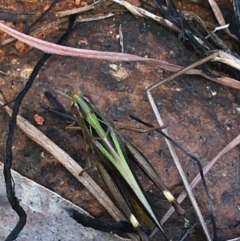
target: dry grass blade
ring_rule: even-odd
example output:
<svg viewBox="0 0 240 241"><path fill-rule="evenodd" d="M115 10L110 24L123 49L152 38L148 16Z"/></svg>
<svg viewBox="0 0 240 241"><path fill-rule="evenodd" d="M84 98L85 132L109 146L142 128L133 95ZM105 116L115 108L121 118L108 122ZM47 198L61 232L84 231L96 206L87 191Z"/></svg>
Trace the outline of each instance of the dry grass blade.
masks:
<svg viewBox="0 0 240 241"><path fill-rule="evenodd" d="M52 155L79 181L89 190L92 194L106 209L113 218L117 221L123 220L127 220L125 217L108 197L105 193L89 175L85 172L79 177L79 173L83 170L71 157L48 138L44 134L22 117L18 115L17 120L17 125L21 128L24 133L34 141L45 149ZM11 115L12 111L9 107L5 106L4 108L9 115ZM0 105L4 105L3 97L0 94ZM138 240L134 234L128 234L134 240Z"/></svg>
<svg viewBox="0 0 240 241"><path fill-rule="evenodd" d="M156 15L149 12L141 8L135 6L126 1L122 0L111 0L111 1L123 6L127 8L133 15L143 17L147 17L154 20L158 22L164 26L173 30L179 33L182 31L173 24L173 23L168 20Z"/></svg>
<svg viewBox="0 0 240 241"><path fill-rule="evenodd" d="M68 21L68 18L64 18L62 17L68 16L74 14L81 13L94 9L96 4L100 2L101 0L98 1L85 7L78 8L71 10L69 10L58 12L55 14L57 18L61 18L62 19L56 19L53 21L49 23L45 23L41 26L38 27L34 29L29 32L31 35L39 33L44 31L55 26L63 23ZM93 19L84 19L78 18L80 19L76 22L82 22L99 20L102 19L112 16L113 15L109 14L108 15L97 17L99 18ZM14 38L4 40L1 44L0 42L0 46L3 46L8 44L14 41L16 39ZM12 15L14 15L13 13Z"/></svg>
<svg viewBox="0 0 240 241"><path fill-rule="evenodd" d="M112 17L115 15L112 13L107 13L109 14L98 16L99 17L85 18L78 17L76 20L76 22L84 22L97 21Z"/></svg>
<svg viewBox="0 0 240 241"><path fill-rule="evenodd" d="M208 0L209 3L216 18L218 22L221 26L226 24L226 23L220 10L217 4L214 0Z"/></svg>
<svg viewBox="0 0 240 241"><path fill-rule="evenodd" d="M96 4L97 4L102 0L98 0L100 1L97 1L90 5L83 7L77 8L70 10L63 11L59 12L56 13L56 17L60 18L63 17L75 14L81 13L94 9Z"/></svg>
<svg viewBox="0 0 240 241"><path fill-rule="evenodd" d="M240 237L238 238L237 238L226 240L227 241L240 241Z"/></svg>
<svg viewBox="0 0 240 241"><path fill-rule="evenodd" d="M172 72L176 72L184 68L181 66L172 64L165 61L155 59L145 58L138 56L129 54L112 52L105 52L92 50L72 48L58 45L45 41L23 34L7 26L0 21L0 30L5 32L19 40L31 46L41 50L47 53L57 54L59 55L80 57L98 59L114 61L139 61L152 62L156 64L161 68L168 71ZM235 89L240 89L240 82L234 79L227 77L221 77L215 78L207 75L200 70L194 69L190 69L183 74L195 75L199 75L207 79ZM214 60L217 61L223 61L225 60L219 57ZM226 57L226 54L221 51L218 51L219 55L224 54Z"/></svg>
<svg viewBox="0 0 240 241"><path fill-rule="evenodd" d="M218 57L217 55L215 58L215 60L228 65L231 66L236 69L240 70L240 59L239 59L235 57L234 56L222 51L219 51Z"/></svg>
<svg viewBox="0 0 240 241"><path fill-rule="evenodd" d="M152 85L147 89L147 93L149 101L153 110L160 127L165 125L163 122L153 98L151 92L153 89L166 82L172 80L178 76L179 76L193 68L194 68L209 61L217 60L218 61L230 65L238 70L240 67L240 60L235 57L222 51L218 51L207 57L197 62L192 64L167 78L157 83ZM199 208L197 204L194 196L192 192L193 185L195 186L200 180L200 173L189 186L189 184L182 169L181 165L177 156L173 148L171 143L166 139L165 139L171 153L180 175L183 181L185 188L195 210L201 224L207 240L211 240L211 238L208 231ZM231 145L226 147L222 152L220 152L218 156L211 162L205 168L204 174L209 170L219 157L231 148L232 145L235 146L239 143L238 136ZM179 201L186 197L186 192L179 197L178 201ZM161 221L166 221L169 216L169 211ZM166 128L164 131L168 134ZM171 209L171 214L173 211Z"/></svg>
<svg viewBox="0 0 240 241"><path fill-rule="evenodd" d="M158 86L168 81L172 80L178 76L182 74L185 74L196 70L192 68L194 68L209 61L217 61L228 65L231 66L236 69L240 70L240 60L232 55L222 51L214 51L212 54L180 70L176 73L165 79L164 80L150 86L148 89L150 91L157 87ZM233 82L231 78L231 81L228 77L224 77L222 78L208 78L209 80L213 80L213 81L224 85L230 87L230 85L234 84L240 83L240 82L235 80ZM202 76L207 78L207 74L202 74ZM216 81L216 79L220 80L221 79L221 81Z"/></svg>
<svg viewBox="0 0 240 241"><path fill-rule="evenodd" d="M216 157L211 160L203 169L203 170L205 176L213 166L217 161L217 160L235 147L239 144L240 144L240 135L238 135L235 139L231 141L228 145L219 152ZM175 210L172 208L170 208L166 213L162 219L161 222L161 224L165 223L167 220ZM201 178L199 173L193 180L190 184L191 189L195 188L196 185L200 182ZM181 193L177 199L178 202L180 203L185 199L187 195L185 191Z"/></svg>
<svg viewBox="0 0 240 241"><path fill-rule="evenodd" d="M58 19L48 23L45 23L37 27L32 30L30 30L29 34L34 35L36 35L45 31L51 28L53 28L57 25L59 25L63 23L68 22L68 18L60 18L62 19ZM0 47L1 47L10 43L16 40L16 38L10 38L5 40L0 43Z"/></svg>
<svg viewBox="0 0 240 241"><path fill-rule="evenodd" d="M111 0L111 1L123 6L127 8L132 14L136 16L143 17L144 15L140 13L137 9L138 7L135 6L126 1L120 0Z"/></svg>
<svg viewBox="0 0 240 241"><path fill-rule="evenodd" d="M217 20L220 25L221 26L226 25L226 23L220 10L217 4L214 0L208 0L209 3L215 16ZM227 34L228 34L232 37L238 41L239 41L237 37L234 34L233 35L227 27L225 30Z"/></svg>
<svg viewBox="0 0 240 241"><path fill-rule="evenodd" d="M172 80L179 76L196 67L202 64L214 59L215 58L219 55L219 52L214 52L213 54L194 63L180 70L176 73L155 84L154 84L147 88L149 89L147 91L151 96L150 91L154 89L160 85L164 83Z"/></svg>
<svg viewBox="0 0 240 241"><path fill-rule="evenodd" d="M21 41L41 50L47 53L55 54L72 56L79 57L90 58L107 60L118 61L153 61L158 62L166 65L169 65L171 69L171 67L177 67L164 61L157 60L153 59L148 59L134 55L112 52L104 52L92 50L82 49L73 48L62 46L45 41L26 35L19 32L5 25L0 22L0 29L1 29L7 33Z"/></svg>
<svg viewBox="0 0 240 241"><path fill-rule="evenodd" d="M210 61L214 60L215 58L219 58L224 59L224 57L228 59L230 59L231 55L226 55L225 57L225 52L221 57L221 52L218 51L207 57L192 64L176 73L161 81L157 83L150 86L147 90L147 94L149 101L160 127L165 125L164 124L161 117L151 93L152 90L162 84L174 79L175 78L181 75L190 69L194 68L207 62ZM211 240L211 238L208 230L200 210L195 198L192 192L192 189L189 184L187 180L184 172L178 158L174 149L170 141L165 138L165 140L167 144L176 166L184 184L184 186L191 202L196 213L203 230L206 237L209 241ZM163 131L167 134L167 128Z"/></svg>
<svg viewBox="0 0 240 241"><path fill-rule="evenodd" d="M165 140L168 146L170 152L172 156L179 173L184 184L184 186L188 194L188 196L193 206L206 237L208 241L211 241L211 238L208 230L200 210L195 198L192 192L192 190L188 182L186 177L176 153L173 147L171 142L167 139L165 137ZM149 101L160 127L164 126L164 124L159 112L151 94L149 90L147 90L147 93ZM168 136L167 129L163 129L162 131Z"/></svg>

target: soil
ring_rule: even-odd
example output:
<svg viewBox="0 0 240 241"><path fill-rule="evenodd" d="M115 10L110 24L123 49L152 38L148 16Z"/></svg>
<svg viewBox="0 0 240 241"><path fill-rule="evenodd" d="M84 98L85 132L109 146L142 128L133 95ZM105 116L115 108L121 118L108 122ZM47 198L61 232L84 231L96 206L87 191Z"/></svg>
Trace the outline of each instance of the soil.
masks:
<svg viewBox="0 0 240 241"><path fill-rule="evenodd" d="M70 94L76 90L76 83L80 77L80 91L91 98L94 104L117 126L124 126L143 127L128 116L133 115L157 127L156 120L146 96L146 87L162 79L170 74L150 64L130 62L115 63L108 61L93 60L59 56L52 56L40 71L32 87L26 96L21 106L20 114L28 120L75 159L81 166L85 166L90 157L94 159L86 150L85 140L78 131L65 131L66 123L41 108L41 104L50 105L44 95L46 90L54 93L67 110L70 110L70 99L58 94L54 90ZM239 134L240 126L240 95L238 90L231 89L197 76L190 76L184 75L154 90L154 99L168 129L169 135L183 147L201 160L202 165L206 165L214 157L233 139ZM136 17L125 11L121 14L105 20L78 24L64 45L81 48L120 52L121 47L117 38L119 26L121 23L124 40L124 46L125 52L148 57L161 59L171 63L186 66L198 60L192 49L187 48L175 33L150 20ZM80 206L96 217L106 220L112 220L110 216L104 209L79 182L58 163L53 157L27 137L17 127L14 134L13 155L13 169L25 176L56 192ZM239 148L237 147L220 159L206 177L214 205L218 232L219 240L225 240L238 237L240 232L239 189ZM0 48L1 70L8 74L0 76L0 89L8 101L12 100L24 87L31 72L43 53L17 42L13 43ZM129 131L120 131L124 137L134 143L150 161L174 195L178 196L183 189L182 183L163 138L155 132L144 134ZM158 216L162 217L169 207L168 203L149 181L139 173L140 178ZM186 231L184 219L174 214L163 227L173 240L180 240ZM18 1L14 6L12 1L8 1L8 6L0 1L0 7L21 11L27 6L29 10L41 12L51 4L47 1ZM193 11L207 21L213 18L211 10L199 4L188 1L176 1L176 6L184 10ZM9 118L4 111L0 109L0 160L4 162L5 154L5 144L7 135ZM208 202L201 183L194 190L194 194L211 231ZM189 181L193 179L198 172L197 164L178 150L177 152ZM56 42L64 31L66 24L58 28L54 28L43 33L41 37L51 42ZM188 199L182 205L187 210L186 217L192 225L198 221ZM185 240L205 240L199 225L188 236ZM106 189L96 169L88 171L102 188ZM54 11L59 11L74 6L74 1L66 1L67 6L60 2ZM11 25L21 31L24 25L21 21L16 21ZM43 125L38 125L33 118L36 114L44 119ZM159 232L152 240L158 240L162 237ZM2 33L1 40L8 36Z"/></svg>

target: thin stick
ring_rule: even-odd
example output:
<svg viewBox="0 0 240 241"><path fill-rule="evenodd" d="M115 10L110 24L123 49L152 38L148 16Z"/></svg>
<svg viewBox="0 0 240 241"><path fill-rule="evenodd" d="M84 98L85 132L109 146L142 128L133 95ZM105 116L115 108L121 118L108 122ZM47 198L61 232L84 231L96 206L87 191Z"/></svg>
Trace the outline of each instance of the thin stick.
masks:
<svg viewBox="0 0 240 241"><path fill-rule="evenodd" d="M179 33L182 31L171 22L168 20L156 15L141 8L135 6L126 1L122 0L111 0L111 1L123 6L129 10L133 15L141 17L147 17L154 20L158 22L164 26L175 31Z"/></svg>
<svg viewBox="0 0 240 241"><path fill-rule="evenodd" d="M70 15L82 13L90 10L94 9L96 4L97 4L102 0L98 0L100 1L97 1L90 5L83 7L77 8L70 10L61 11L56 13L56 17L61 18L61 17L65 17Z"/></svg>
<svg viewBox="0 0 240 241"><path fill-rule="evenodd" d="M165 140L168 146L170 152L172 156L176 166L184 184L186 191L192 204L194 208L198 218L206 237L208 241L211 241L211 238L202 215L195 198L193 194L190 186L188 182L186 177L179 160L175 151L171 143L168 139L165 138ZM149 90L147 90L147 95L151 106L158 122L160 127L164 126L164 124L161 117L159 112L158 111L157 107ZM162 130L167 136L168 134L167 129L166 128Z"/></svg>
<svg viewBox="0 0 240 241"><path fill-rule="evenodd" d="M150 86L147 90L147 93L149 90L149 92L158 86L168 81L172 80L188 71L188 70L193 69L196 67L205 63L216 58L219 54L219 52L214 52L214 53L190 65L185 68L184 68L168 77L161 81L157 83Z"/></svg>
<svg viewBox="0 0 240 241"><path fill-rule="evenodd" d="M168 139L164 138L167 144L176 166L184 184L187 193L196 213L203 230L206 237L208 241L212 241L208 230L200 210L195 198L192 192L192 190L188 182L184 172L178 158L174 149L171 143ZM216 52L211 55L199 61L198 61L191 65L181 70L167 78L157 83L150 86L147 90L147 95L151 106L158 122L160 127L165 125L164 124L161 117L151 93L151 89L152 90L160 85L177 77L181 75L187 71L198 66L216 58L219 54L220 53ZM166 134L168 134L166 128L162 131Z"/></svg>
<svg viewBox="0 0 240 241"><path fill-rule="evenodd" d="M76 20L76 22L84 22L97 21L112 17L113 16L115 15L112 13L108 13L108 14L95 17L88 18L84 18L78 17Z"/></svg>
<svg viewBox="0 0 240 241"><path fill-rule="evenodd" d="M222 14L215 0L208 0L209 3L216 18L218 22L221 26L226 25L226 23ZM239 40L235 35L230 32L229 28L227 28L223 30L232 37L239 42Z"/></svg>
<svg viewBox="0 0 240 241"><path fill-rule="evenodd" d="M217 161L221 157L238 145L240 142L240 135L237 136L237 137L232 140L229 144L218 153L216 157L213 158L203 169L203 170L205 176ZM171 215L175 210L171 207L166 213L162 219L161 220L161 224L164 224ZM193 180L190 184L191 189L195 188L198 183L199 183L201 179L200 174L198 174ZM182 203L182 202L187 196L186 192L184 190L179 196L177 199L178 203Z"/></svg>

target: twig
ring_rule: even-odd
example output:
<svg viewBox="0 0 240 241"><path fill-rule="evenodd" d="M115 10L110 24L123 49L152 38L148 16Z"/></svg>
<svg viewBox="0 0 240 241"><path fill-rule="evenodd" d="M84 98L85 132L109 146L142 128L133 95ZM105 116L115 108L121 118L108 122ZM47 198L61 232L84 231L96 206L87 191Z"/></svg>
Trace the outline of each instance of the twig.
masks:
<svg viewBox="0 0 240 241"><path fill-rule="evenodd" d="M216 157L211 160L203 169L203 172L205 176L213 166L217 161L217 160L235 147L240 143L240 135L239 135L234 139L224 148L218 153ZM164 216L161 221L161 224L165 223L175 210L172 208L170 208ZM190 184L191 189L195 188L198 183L199 183L201 179L200 174L198 174L193 180ZM177 199L177 200L180 204L187 196L186 192L184 190L179 196Z"/></svg>
<svg viewBox="0 0 240 241"><path fill-rule="evenodd" d="M46 9L33 23L26 29L27 30L23 32L28 33L29 31L30 30L47 15L48 15L49 11L50 13L51 11L56 4L56 3L60 1L61 0L54 0L48 8L49 9Z"/></svg>
<svg viewBox="0 0 240 241"><path fill-rule="evenodd" d="M198 223L194 223L186 232L183 236L180 241L184 241L189 233L192 231L190 230L193 230L197 224Z"/></svg>
<svg viewBox="0 0 240 241"><path fill-rule="evenodd" d="M70 15L77 14L91 10L95 8L95 5L99 3L100 2L102 1L100 0L98 1L97 1L90 5L84 7L76 8L71 10L61 11L56 13L56 17L61 18L61 17L65 17Z"/></svg>
<svg viewBox="0 0 240 241"><path fill-rule="evenodd" d="M97 21L112 17L113 16L115 15L112 13L108 13L108 14L95 17L88 18L84 18L78 17L76 21L77 22L84 22Z"/></svg>
<svg viewBox="0 0 240 241"><path fill-rule="evenodd" d="M6 185L6 191L8 200L13 210L17 213L19 217L19 221L11 232L8 236L5 241L11 241L17 238L19 234L24 227L26 223L26 214L23 208L20 206L19 201L15 194L15 190L14 181L11 176L12 156L12 145L16 123L16 118L22 101L24 97L32 85L34 80L42 66L50 56L49 54L44 54L43 56L34 68L24 88L20 92L16 98L15 101L12 114L9 123L8 136L6 142L6 158L4 162L4 177ZM68 29L66 31L61 37L58 42L58 44L62 42L69 34L71 32L75 17L71 17L69 23Z"/></svg>
<svg viewBox="0 0 240 241"><path fill-rule="evenodd" d="M121 25L120 23L119 30L119 37L121 49L122 54L124 51L123 38L122 27L121 29Z"/></svg>
<svg viewBox="0 0 240 241"><path fill-rule="evenodd" d="M225 241L240 241L240 237L236 238L227 240Z"/></svg>
<svg viewBox="0 0 240 241"><path fill-rule="evenodd" d="M202 215L195 198L190 187L183 170L179 160L173 147L171 143L168 139L165 138L165 140L168 146L170 152L172 156L176 166L184 184L186 190L197 215L198 218L200 223L201 224L206 237L208 241L211 241L211 238L208 231ZM158 122L159 126L164 126L164 124L161 117L156 105L151 94L151 89L148 89L147 91L147 95L151 106ZM161 130L167 135L168 135L168 133L166 129Z"/></svg>
<svg viewBox="0 0 240 241"><path fill-rule="evenodd" d="M226 23L220 10L216 2L214 1L216 0L208 0L209 3L215 16L217 20L220 25L226 25ZM230 31L228 27L227 29L226 27L225 32L228 34L232 37L239 42L238 38L233 34Z"/></svg>
<svg viewBox="0 0 240 241"><path fill-rule="evenodd" d="M17 22L21 22L34 18L36 14L36 12L32 12L28 11L29 12L23 11L17 11L9 9L6 9L0 8L0 19L6 21Z"/></svg>
<svg viewBox="0 0 240 241"><path fill-rule="evenodd" d="M111 0L111 1L123 6L127 8L133 15L141 17L147 17L154 20L158 22L164 26L173 30L179 33L181 32L181 30L175 26L172 22L161 17L151 13L141 8L135 6L126 1L122 0Z"/></svg>
<svg viewBox="0 0 240 241"><path fill-rule="evenodd" d="M68 21L68 17L64 18L57 19L52 22L46 24L45 22L44 25L37 27L37 28L30 31L29 34L34 35L41 33L45 31L50 28L52 28L57 25L64 23ZM84 22L97 21L101 20L114 16L114 14L112 13L108 13L108 14L96 17L88 18L82 18L79 16L76 20L75 22ZM15 38L9 38L0 43L0 47L1 47L10 43L16 40Z"/></svg>

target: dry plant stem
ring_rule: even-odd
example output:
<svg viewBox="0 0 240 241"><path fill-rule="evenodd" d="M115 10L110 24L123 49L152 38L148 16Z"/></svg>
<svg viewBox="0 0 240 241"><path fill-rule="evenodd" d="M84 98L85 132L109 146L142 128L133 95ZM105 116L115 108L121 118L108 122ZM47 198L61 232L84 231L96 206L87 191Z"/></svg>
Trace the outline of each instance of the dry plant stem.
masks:
<svg viewBox="0 0 240 241"><path fill-rule="evenodd" d="M132 14L137 16L150 18L164 26L176 32L181 34L182 30L178 28L178 27L168 20L163 18L159 16L157 16L141 8L139 8L134 5L133 5L126 1L122 0L111 0L111 1L119 4L126 7ZM195 36L195 38L201 45L205 44L200 39Z"/></svg>
<svg viewBox="0 0 240 241"><path fill-rule="evenodd" d="M58 45L45 41L23 34L7 26L0 21L0 30L5 32L19 40L31 46L41 50L47 53L57 54L59 55L80 57L98 59L114 61L140 61L151 62L157 64L161 68L168 71L173 72L179 71L184 67L172 64L165 61L154 59L145 58L134 55L122 53L110 52L104 52L92 50L80 49L63 46ZM229 87L237 89L240 89L240 82L234 79L227 77L221 77L215 78L211 77L204 73L200 70L195 69L191 69L184 73L186 74L193 75L199 75L207 79ZM224 62L225 61L227 62L229 58L232 58L232 56L222 52L223 51L218 51L219 55L223 54L228 59L223 59L220 57L216 59L212 59L215 60Z"/></svg>
<svg viewBox="0 0 240 241"><path fill-rule="evenodd" d="M220 10L216 2L214 1L216 0L208 0L209 3L215 16L217 20L220 25L221 26L226 25L226 23ZM229 28L227 28L223 30L232 37L239 42L239 40L235 35L230 32Z"/></svg>
<svg viewBox="0 0 240 241"><path fill-rule="evenodd" d="M57 19L50 23L45 24L31 31L30 30L30 34L36 34L40 32L42 32L54 26L68 21L68 17L64 18L62 17L67 16L73 14L85 12L90 10L94 9L96 4L100 2L100 0L91 5L84 7L79 8L71 10L64 11L56 13L56 17L60 18L61 19ZM79 17L79 20L76 22L85 22L90 21L99 20L112 16L111 14L107 14L109 15L105 15L105 17L101 16L95 19L81 19L81 21ZM0 47L8 44L16 40L14 39L16 38L10 38L0 43Z"/></svg>
<svg viewBox="0 0 240 241"><path fill-rule="evenodd" d="M189 228L181 239L180 241L184 241L190 232L194 229L197 224L198 223L194 223L191 228Z"/></svg>
<svg viewBox="0 0 240 241"><path fill-rule="evenodd" d="M83 7L77 8L70 10L63 11L59 12L56 13L56 17L60 18L63 17L75 14L77 14L88 11L94 9L96 4L97 4L102 0L98 0L100 1L97 1L90 5Z"/></svg>
<svg viewBox="0 0 240 241"><path fill-rule="evenodd" d="M115 205L108 197L105 193L86 172L79 176L79 174L83 169L65 152L61 149L41 132L37 128L30 124L27 120L22 117L18 115L17 118L17 124L23 131L26 135L45 149L52 155L79 181L85 186L106 209L108 212L116 221L127 220L121 212ZM5 106L6 111L11 117L12 111L9 107ZM129 234L132 240L139 240L136 235ZM0 105L4 105L3 97L0 94Z"/></svg>
<svg viewBox="0 0 240 241"><path fill-rule="evenodd" d="M192 192L192 189L189 184L187 180L184 172L178 158L174 149L170 141L165 138L167 144L174 161L180 175L184 184L186 191L193 206L198 218L203 230L206 237L208 241L212 241L208 230L200 210L195 198ZM190 69L191 69L207 62L214 59L219 56L219 52L216 52L211 55L187 67L181 70L167 78L157 83L150 86L147 90L147 95L151 106L158 122L160 127L165 125L164 124L162 120L162 119L152 96L151 91L152 90L160 85L177 77L181 75ZM166 134L167 134L167 128L162 131Z"/></svg>
<svg viewBox="0 0 240 241"><path fill-rule="evenodd" d="M92 50L82 49L72 48L55 44L45 41L26 35L15 30L5 25L0 22L0 29L1 29L7 33L21 41L39 49L47 53L72 56L78 57L89 58L106 60L117 61L153 61L165 64L165 65L174 66L164 61L157 60L140 57L135 55L127 54L112 52L104 52Z"/></svg>
<svg viewBox="0 0 240 241"><path fill-rule="evenodd" d="M240 60L224 52L220 51L215 53L181 70L167 78L155 84L154 84L148 88L147 93L149 100L157 119L160 126L164 125L156 106L151 94L151 90L164 83L173 79L187 71L192 68L197 67L197 66L206 62L214 59L219 60L222 62L238 69L240 68ZM239 135L228 145L210 162L205 166L203 170L204 174L206 174L216 162L220 157L240 143L240 135ZM190 190L194 188L199 182L201 180L200 175L201 174L198 174L191 183L190 186ZM164 223L170 216L174 211L174 209L170 208L166 214L164 216L161 221L161 224L165 224ZM185 191L178 197L177 201L180 203L184 200L187 195ZM172 152L170 148L171 144L170 142L168 145L171 152ZM167 144L170 141L166 140ZM154 231L152 235L154 235L155 232ZM176 152L173 149L174 153ZM164 131L167 129L163 130ZM205 227L205 222L204 225Z"/></svg>
<svg viewBox="0 0 240 241"><path fill-rule="evenodd" d="M218 153L216 157L211 160L203 169L203 172L205 176L213 166L217 161L217 160L231 150L240 143L240 135L238 135L235 139L230 142L225 148ZM169 209L162 219L160 224L164 224L171 215L175 210L173 208L169 208ZM195 188L195 186L199 183L201 179L200 174L198 174L193 180L190 184L191 189ZM185 191L183 191L176 200L180 203L185 199L187 195Z"/></svg>
<svg viewBox="0 0 240 241"><path fill-rule="evenodd" d="M208 0L209 3L215 16L217 20L220 25L221 26L226 24L222 14L216 2L217 1L212 0Z"/></svg>
<svg viewBox="0 0 240 241"><path fill-rule="evenodd" d="M225 64L229 65L240 71L240 60L232 55L229 54L225 52L221 51L220 50L218 56L216 56L214 60L218 61Z"/></svg>
<svg viewBox="0 0 240 241"><path fill-rule="evenodd" d="M121 49L122 54L124 51L123 35L122 30L121 24L120 23L119 30L119 38Z"/></svg>
<svg viewBox="0 0 240 241"><path fill-rule="evenodd" d="M76 22L84 22L97 21L112 17L113 16L115 15L112 13L107 13L109 14L98 16L99 17L86 18L82 18L78 17L76 20Z"/></svg>
<svg viewBox="0 0 240 241"><path fill-rule="evenodd" d="M236 238L227 240L225 241L240 241L240 237Z"/></svg>
<svg viewBox="0 0 240 241"><path fill-rule="evenodd" d="M53 28L57 25L59 25L65 22L67 22L70 20L67 18L60 18L62 19L58 19L53 21L49 23L45 23L31 30L30 30L29 34L34 35L39 34L37 33L41 33L47 30L48 29ZM0 43L0 47L1 47L10 43L16 40L15 38L11 38L7 39Z"/></svg>
<svg viewBox="0 0 240 241"><path fill-rule="evenodd" d="M31 36L32 35L44 32L45 31L50 28L53 28L54 26L59 25L68 21L69 20L67 17L65 18L58 19L50 23L46 24L43 25L31 31L30 32ZM84 22L97 21L112 17L115 14L111 13L108 13L108 14L96 17L88 18L84 18L78 17L76 20L76 22ZM11 38L4 40L1 44L0 42L0 47L1 47L10 43L16 40L15 38Z"/></svg>
<svg viewBox="0 0 240 241"><path fill-rule="evenodd" d="M193 194L190 186L187 180L184 172L181 165L179 160L173 147L171 143L168 139L165 138L165 140L168 146L170 152L172 156L179 173L181 177L188 195L191 202L193 206L195 211L203 230L206 237L208 241L211 241L211 238L200 210L195 198ZM164 126L164 124L161 117L156 105L150 92L150 90L147 90L147 95L151 106L158 122L160 127ZM168 136L167 129L163 129L162 131Z"/></svg>
<svg viewBox="0 0 240 241"><path fill-rule="evenodd" d="M133 15L143 17L147 17L154 20L158 22L164 26L173 30L179 33L181 33L181 30L174 25L173 23L168 20L156 15L152 14L152 13L145 10L141 8L135 6L126 1L120 0L111 0L111 1L123 6L127 8Z"/></svg>
<svg viewBox="0 0 240 241"><path fill-rule="evenodd" d="M147 92L151 95L150 93L151 91L152 90L158 86L168 81L172 80L177 77L183 74L189 70L194 68L213 59L217 57L218 56L218 52L216 52L211 55L192 64L187 67L182 69L174 74L163 80L157 83L152 85L148 88Z"/></svg>

